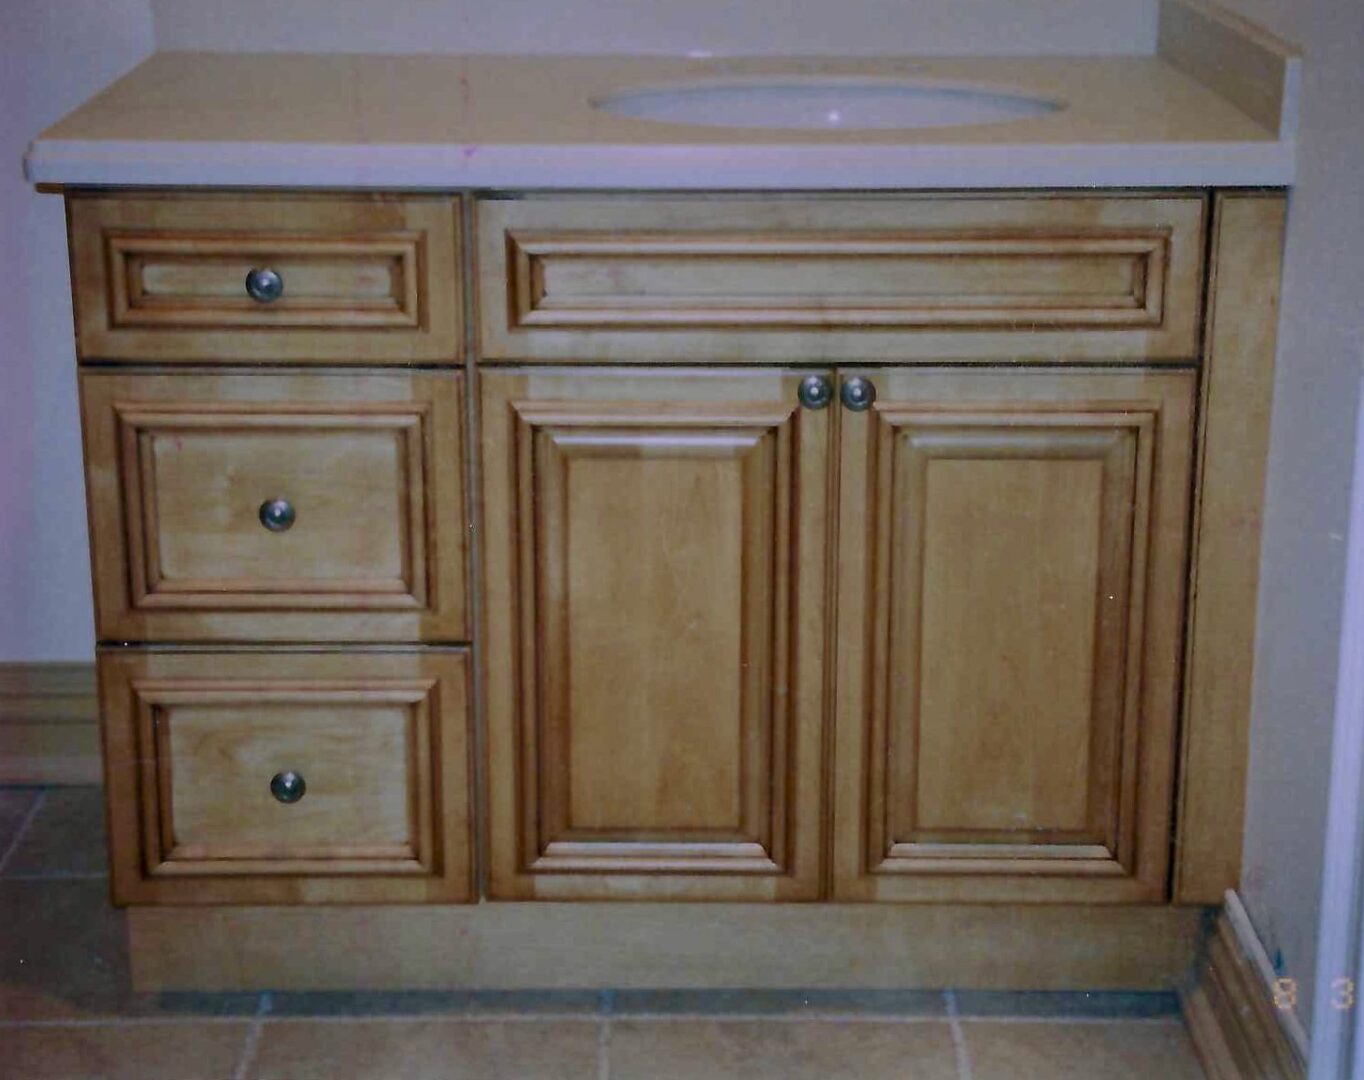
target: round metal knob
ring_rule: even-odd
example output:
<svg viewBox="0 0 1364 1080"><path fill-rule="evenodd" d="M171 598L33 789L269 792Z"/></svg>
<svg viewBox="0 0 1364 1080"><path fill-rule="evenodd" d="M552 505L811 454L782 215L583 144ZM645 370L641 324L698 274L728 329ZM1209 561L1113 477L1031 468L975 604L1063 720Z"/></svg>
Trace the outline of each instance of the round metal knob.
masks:
<svg viewBox="0 0 1364 1080"><path fill-rule="evenodd" d="M260 522L267 529L273 532L282 532L287 530L293 525L296 515L294 507L286 498L275 498L262 503L258 512Z"/></svg>
<svg viewBox="0 0 1364 1080"><path fill-rule="evenodd" d="M251 298L261 303L269 303L275 301L282 295L284 288L283 280L277 272L268 268L252 268L246 276L245 283L246 291Z"/></svg>
<svg viewBox="0 0 1364 1080"><path fill-rule="evenodd" d="M821 409L829 405L833 397L833 389L831 380L827 376L817 375L811 375L803 379L798 389L798 398L802 406L811 409Z"/></svg>
<svg viewBox="0 0 1364 1080"><path fill-rule="evenodd" d="M859 412L869 409L876 399L876 393L875 388L871 381L862 377L854 376L844 380L841 387L840 394L841 400L844 406L851 411Z"/></svg>
<svg viewBox="0 0 1364 1080"><path fill-rule="evenodd" d="M306 784L302 775L294 770L274 774L270 782L270 791L274 798L282 804L292 804L298 802L304 795L306 791Z"/></svg>

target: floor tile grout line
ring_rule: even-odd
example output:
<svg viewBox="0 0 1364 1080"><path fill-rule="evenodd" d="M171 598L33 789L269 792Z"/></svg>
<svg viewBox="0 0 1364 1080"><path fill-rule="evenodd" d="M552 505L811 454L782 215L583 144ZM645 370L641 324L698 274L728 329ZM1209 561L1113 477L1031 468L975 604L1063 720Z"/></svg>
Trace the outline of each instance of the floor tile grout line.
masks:
<svg viewBox="0 0 1364 1080"><path fill-rule="evenodd" d="M956 1061L958 1076L958 1080L973 1080L969 1053L960 1019L960 1015L955 990L949 988L944 991L944 1002L948 1017Z"/></svg>
<svg viewBox="0 0 1364 1080"><path fill-rule="evenodd" d="M49 790L44 788L39 793L32 804L26 812L15 833L0 859L0 875L4 874L5 870L22 841L27 834L41 807L45 804Z"/></svg>
<svg viewBox="0 0 1364 1080"><path fill-rule="evenodd" d="M273 1001L273 995L268 991L262 993L258 1000L256 1009L244 1038L237 1065L233 1073L233 1080L248 1080L249 1072L254 1064L262 1034L265 1019L271 1012Z"/></svg>
<svg viewBox="0 0 1364 1080"><path fill-rule="evenodd" d="M610 1049L612 1030L612 1016L608 1014L600 1018L598 1032L598 1061L597 1080L610 1080L611 1071L610 1058Z"/></svg>
<svg viewBox="0 0 1364 1080"><path fill-rule="evenodd" d="M610 1060L610 1047L612 1031L612 1023L616 1007L616 993L614 989L607 988L598 992L598 1007L599 1025L598 1029L597 1080L610 1080L611 1067Z"/></svg>

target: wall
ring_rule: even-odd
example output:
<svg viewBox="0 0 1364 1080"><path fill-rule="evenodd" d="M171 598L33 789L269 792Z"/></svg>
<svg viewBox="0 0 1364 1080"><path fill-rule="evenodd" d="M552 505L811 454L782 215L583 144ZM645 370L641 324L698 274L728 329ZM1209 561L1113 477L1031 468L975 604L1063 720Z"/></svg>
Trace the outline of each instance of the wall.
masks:
<svg viewBox="0 0 1364 1080"><path fill-rule="evenodd" d="M1299 153L1299 180L1291 195L1282 316L1269 467L1242 894L1253 923L1284 974L1299 981L1303 1022L1310 1020L1345 550L1357 385L1364 356L1364 204L1357 185L1364 172L1364 128L1359 119L1364 96L1364 5L1357 0L1229 0L1234 9L1303 46L1305 57Z"/></svg>
<svg viewBox="0 0 1364 1080"><path fill-rule="evenodd" d="M89 659L93 650L93 636L68 277L62 202L57 196L36 194L21 175L20 160L32 136L153 51L153 25L148 0L6 0L0 47L0 225L0 250L5 251L8 278L0 292L0 660Z"/></svg>
<svg viewBox="0 0 1364 1080"><path fill-rule="evenodd" d="M707 0L449 0L404 0L398 6L355 0L152 0L159 49L425 52L515 52L612 53L711 51L757 53L939 53L1016 54L1141 52L1155 47L1155 0L1033 0L1025 5L1004 0Z"/></svg>

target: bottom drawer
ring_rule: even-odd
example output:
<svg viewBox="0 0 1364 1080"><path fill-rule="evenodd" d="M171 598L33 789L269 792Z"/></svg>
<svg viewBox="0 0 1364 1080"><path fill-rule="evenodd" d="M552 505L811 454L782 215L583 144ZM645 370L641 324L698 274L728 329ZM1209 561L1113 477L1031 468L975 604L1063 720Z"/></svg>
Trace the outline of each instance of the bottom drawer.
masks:
<svg viewBox="0 0 1364 1080"><path fill-rule="evenodd" d="M471 899L468 655L463 649L392 652L177 652L104 650L99 660L115 902L205 903L448 902Z"/></svg>

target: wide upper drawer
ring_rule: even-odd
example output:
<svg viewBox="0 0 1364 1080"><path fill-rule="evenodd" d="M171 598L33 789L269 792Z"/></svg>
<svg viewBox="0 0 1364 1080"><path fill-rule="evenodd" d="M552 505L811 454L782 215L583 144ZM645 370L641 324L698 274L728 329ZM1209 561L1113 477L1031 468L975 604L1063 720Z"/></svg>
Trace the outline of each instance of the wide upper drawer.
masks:
<svg viewBox="0 0 1364 1080"><path fill-rule="evenodd" d="M185 361L428 363L457 361L461 352L458 201L449 197L209 196L72 196L69 206L78 349L82 359Z"/></svg>
<svg viewBox="0 0 1364 1080"><path fill-rule="evenodd" d="M369 374L363 379L270 371L252 375L153 375L86 370L81 380L99 637L106 640L466 640L463 376L457 373Z"/></svg>
<svg viewBox="0 0 1364 1080"><path fill-rule="evenodd" d="M119 902L410 902L467 900L471 892L468 658L463 650L304 653L282 652L167 653L120 649L102 652L99 661L113 855L114 895Z"/></svg>
<svg viewBox="0 0 1364 1080"><path fill-rule="evenodd" d="M1015 360L1117 359L1191 361L1198 355L1204 208L1202 197L868 197L850 198L562 197L483 199L477 205L480 349L484 359L584 361Z"/></svg>

